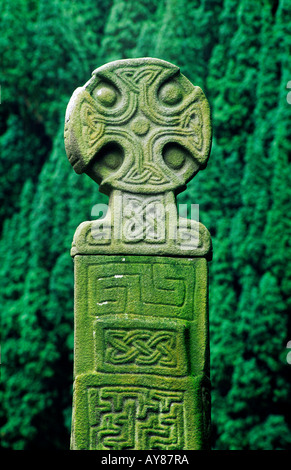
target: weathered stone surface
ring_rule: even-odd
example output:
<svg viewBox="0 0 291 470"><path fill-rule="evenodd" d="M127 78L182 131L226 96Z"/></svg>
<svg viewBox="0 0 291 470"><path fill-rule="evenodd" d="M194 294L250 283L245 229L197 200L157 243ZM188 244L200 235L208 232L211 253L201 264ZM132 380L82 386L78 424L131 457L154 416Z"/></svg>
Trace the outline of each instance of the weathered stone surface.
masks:
<svg viewBox="0 0 291 470"><path fill-rule="evenodd" d="M72 448L79 449L120 450L125 449L196 449L207 447L209 428L209 365L207 287L207 263L205 259L190 259L144 256L79 256L75 257L76 304L75 309L75 354L74 429L72 435Z"/></svg>
<svg viewBox="0 0 291 470"><path fill-rule="evenodd" d="M105 450L136 449L198 449L207 447L209 428L209 366L207 261L203 258L182 258L143 256L128 256L76 255L75 259L75 351L74 374L76 378L75 389L72 447L76 449L101 449ZM140 416L139 408L144 406L144 410Z"/></svg>
<svg viewBox="0 0 291 470"><path fill-rule="evenodd" d="M121 450L128 449L152 449L173 450L209 448L210 404L208 317L208 265L212 251L210 234L201 223L178 216L175 196L198 171L206 166L211 140L209 107L201 89L192 85L174 65L157 59L146 58L116 61L97 69L90 80L73 94L67 109L65 135L67 155L77 174L85 172L100 185L100 190L109 195L109 208L105 218L83 223L76 230L71 251L75 266L75 330L73 414L71 444L72 449Z"/></svg>
<svg viewBox="0 0 291 470"><path fill-rule="evenodd" d="M109 211L104 218L94 221L82 222L76 231L72 245L71 255L82 254L134 254L176 256L187 256L196 257L205 256L210 260L212 256L212 246L210 234L204 225L195 220L178 217L174 195L170 192L153 196L142 195L141 197L132 194L119 191L113 191L110 201Z"/></svg>
<svg viewBox="0 0 291 470"><path fill-rule="evenodd" d="M149 450L153 449L170 450L196 450L208 448L209 432L209 381L205 376L189 377L179 377L174 380L170 377L142 375L92 373L88 375L81 375L76 378L74 386L74 410L72 448L80 450Z"/></svg>

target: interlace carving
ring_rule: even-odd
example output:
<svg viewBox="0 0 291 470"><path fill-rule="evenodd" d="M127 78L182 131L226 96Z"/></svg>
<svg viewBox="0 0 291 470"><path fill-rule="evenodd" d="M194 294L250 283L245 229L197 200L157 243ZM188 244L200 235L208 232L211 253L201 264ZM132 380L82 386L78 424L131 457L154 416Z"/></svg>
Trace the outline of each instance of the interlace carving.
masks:
<svg viewBox="0 0 291 470"><path fill-rule="evenodd" d="M172 367L176 366L176 358L173 353L175 350L175 336L173 332L166 331L138 330L132 330L128 331L124 330L114 330L108 331L105 338L106 350L105 360L114 365L134 362L138 365L151 365L156 364L167 367Z"/></svg>

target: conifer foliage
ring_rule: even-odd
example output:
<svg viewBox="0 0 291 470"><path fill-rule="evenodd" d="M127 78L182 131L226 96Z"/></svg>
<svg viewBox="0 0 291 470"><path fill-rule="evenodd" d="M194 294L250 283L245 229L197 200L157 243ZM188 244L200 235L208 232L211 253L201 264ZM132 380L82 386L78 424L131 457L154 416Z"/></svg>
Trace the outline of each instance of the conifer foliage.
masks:
<svg viewBox="0 0 291 470"><path fill-rule="evenodd" d="M1 84L0 125L0 285L1 371L0 394L0 447L12 449L69 449L73 370L73 265L69 251L74 231L80 222L91 219L91 206L105 200L89 177L75 175L66 158L63 140L64 115L68 100L76 87L86 82L95 68L109 61L122 58L151 56L174 62L190 80L203 88L211 105L213 126L213 146L208 168L189 183L187 191L178 197L178 202L200 204L200 219L211 231L215 255L210 265L210 319L213 449L291 449L291 366L286 359L291 333L291 105L287 98L287 84L291 79L290 61L291 49L291 4L285 0L250 1L246 0L168 0L164 1L102 0L75 2L67 0L2 0L0 8L0 70Z"/></svg>

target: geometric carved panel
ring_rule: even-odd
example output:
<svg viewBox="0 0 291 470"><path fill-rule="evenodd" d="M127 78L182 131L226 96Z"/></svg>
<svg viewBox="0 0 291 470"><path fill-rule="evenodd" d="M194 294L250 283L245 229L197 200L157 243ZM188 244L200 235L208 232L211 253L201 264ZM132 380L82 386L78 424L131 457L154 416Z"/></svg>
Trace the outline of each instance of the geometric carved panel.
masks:
<svg viewBox="0 0 291 470"><path fill-rule="evenodd" d="M88 281L88 310L90 315L98 316L108 314L128 314L162 316L178 318L191 319L194 295L195 280L195 269L193 264L180 259L178 264L174 258L167 258L166 262L163 258L141 259L141 262L137 262L137 256L135 262L119 262L115 261L102 264L89 264L87 273Z"/></svg>
<svg viewBox="0 0 291 470"><path fill-rule="evenodd" d="M124 320L124 319L110 318L96 320L94 326L94 334L96 345L96 370L105 372L152 373L170 375L185 375L187 372L187 360L185 346L185 325L178 321L159 319L143 319L137 318Z"/></svg>
<svg viewBox="0 0 291 470"><path fill-rule="evenodd" d="M72 449L81 450L149 450L153 449L170 450L193 450L202 449L207 438L209 402L206 398L206 392L209 388L209 380L203 375L195 377L175 377L140 374L122 374L96 372L92 374L84 374L76 377L74 385L74 412L72 440Z"/></svg>
<svg viewBox="0 0 291 470"><path fill-rule="evenodd" d="M183 391L169 391L130 386L114 387L88 388L89 423L90 427L90 450L155 449L169 450L174 449L183 449L184 445Z"/></svg>

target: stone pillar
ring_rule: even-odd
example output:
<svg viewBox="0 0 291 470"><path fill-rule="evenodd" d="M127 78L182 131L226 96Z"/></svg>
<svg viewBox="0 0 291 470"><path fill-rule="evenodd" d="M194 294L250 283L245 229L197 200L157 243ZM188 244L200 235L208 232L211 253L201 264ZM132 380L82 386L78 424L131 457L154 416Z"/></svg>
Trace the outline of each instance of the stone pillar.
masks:
<svg viewBox="0 0 291 470"><path fill-rule="evenodd" d="M109 196L109 208L105 217L96 221L84 222L77 228L72 246L75 270L75 333L73 410L71 448L103 450L192 450L209 448L210 402L208 317L208 262L211 258L211 238L206 228L198 221L180 217L175 197L198 171L206 166L211 144L211 131L209 106L201 89L191 84L174 65L158 59L144 58L116 61L105 65L94 71L90 80L74 92L67 109L65 131L65 141L68 158L77 173L85 172L100 185L100 190Z"/></svg>

